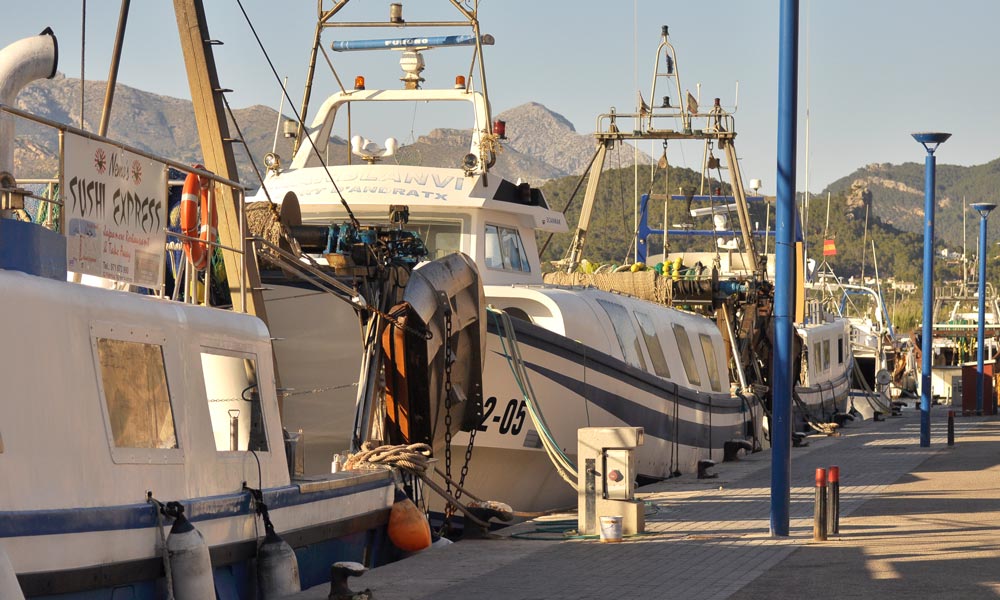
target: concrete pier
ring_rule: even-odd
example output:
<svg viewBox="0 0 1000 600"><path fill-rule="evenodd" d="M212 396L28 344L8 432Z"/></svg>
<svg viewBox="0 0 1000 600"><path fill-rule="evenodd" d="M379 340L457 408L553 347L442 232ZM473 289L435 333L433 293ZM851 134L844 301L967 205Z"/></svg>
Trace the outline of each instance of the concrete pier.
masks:
<svg viewBox="0 0 1000 600"><path fill-rule="evenodd" d="M956 446L947 448L944 411L933 420L931 447L920 447L920 412L911 408L898 418L848 425L839 437L810 436L810 446L792 450L791 535L775 539L768 534L770 492L769 452L763 452L715 467L718 479L696 480L692 474L638 490L646 506L646 534L627 538L622 543L606 544L593 539L566 538L557 531L575 528L575 515L558 515L503 530L502 539L465 541L376 569L350 583L355 590L371 589L376 600L472 599L485 600L613 598L752 599L893 598L997 598L1000 594L1000 420L990 417L969 417L956 420ZM825 542L812 541L815 469L834 465L840 469L840 530ZM325 585L294 596L295 600L325 599L329 589Z"/></svg>

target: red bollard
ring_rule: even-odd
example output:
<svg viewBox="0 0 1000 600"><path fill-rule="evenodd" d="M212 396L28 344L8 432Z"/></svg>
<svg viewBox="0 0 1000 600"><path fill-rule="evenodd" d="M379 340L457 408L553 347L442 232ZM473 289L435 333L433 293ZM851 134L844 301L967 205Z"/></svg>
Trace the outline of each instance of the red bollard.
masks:
<svg viewBox="0 0 1000 600"><path fill-rule="evenodd" d="M839 497L840 493L839 470L839 466L829 466L828 473L829 500L827 506L828 510L827 521L828 529L830 534L839 534Z"/></svg>
<svg viewBox="0 0 1000 600"><path fill-rule="evenodd" d="M954 419L955 415L953 410L948 411L947 432L947 447L953 447L955 442L954 431Z"/></svg>
<svg viewBox="0 0 1000 600"><path fill-rule="evenodd" d="M814 541L827 541L827 470L822 468L816 468L816 489L814 513L814 518L813 537Z"/></svg>

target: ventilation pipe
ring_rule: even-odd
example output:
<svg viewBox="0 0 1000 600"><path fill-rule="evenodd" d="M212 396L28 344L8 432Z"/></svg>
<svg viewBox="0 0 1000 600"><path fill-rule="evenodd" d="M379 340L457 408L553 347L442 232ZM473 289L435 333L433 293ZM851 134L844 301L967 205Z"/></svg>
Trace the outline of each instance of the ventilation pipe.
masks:
<svg viewBox="0 0 1000 600"><path fill-rule="evenodd" d="M55 76L58 62L58 49L56 37L50 28L46 28L41 34L15 42L0 50L0 103L13 107L17 95L25 86L35 80L46 78L50 79ZM14 163L14 118L7 113L0 113L0 172L13 173Z"/></svg>

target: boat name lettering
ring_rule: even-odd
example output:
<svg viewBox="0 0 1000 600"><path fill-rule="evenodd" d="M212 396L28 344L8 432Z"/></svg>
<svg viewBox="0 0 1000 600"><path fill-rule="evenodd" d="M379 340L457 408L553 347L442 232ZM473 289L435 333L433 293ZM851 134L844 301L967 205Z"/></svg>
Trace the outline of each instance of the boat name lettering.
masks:
<svg viewBox="0 0 1000 600"><path fill-rule="evenodd" d="M411 186L415 185L427 188L429 180L439 190L450 189L461 191L464 186L463 178L452 176L441 176L437 174L407 174L402 177L399 173L378 175L372 174L365 174L359 175L352 173L336 177L338 181L389 182Z"/></svg>
<svg viewBox="0 0 1000 600"><path fill-rule="evenodd" d="M477 431L487 431L492 423L498 423L498 433L505 435L519 435L525 422L526 414L526 404L524 399L513 399L509 400L502 414L493 415L499 400L492 396L485 399L483 410L483 416L480 423L477 427Z"/></svg>
<svg viewBox="0 0 1000 600"><path fill-rule="evenodd" d="M380 186L346 186L343 191L346 193L360 193L387 194L414 197L447 201L449 196L445 193L430 191L419 191L414 189L396 188L392 188Z"/></svg>

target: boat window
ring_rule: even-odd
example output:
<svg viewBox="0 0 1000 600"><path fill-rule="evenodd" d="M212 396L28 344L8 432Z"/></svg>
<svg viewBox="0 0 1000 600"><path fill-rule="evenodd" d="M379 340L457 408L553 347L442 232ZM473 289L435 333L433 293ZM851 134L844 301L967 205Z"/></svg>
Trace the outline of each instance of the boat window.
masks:
<svg viewBox="0 0 1000 600"><path fill-rule="evenodd" d="M815 370L818 372L822 370L822 363L821 359L822 355L821 348L821 343L818 341L814 343L814 354L812 358L812 364Z"/></svg>
<svg viewBox="0 0 1000 600"><path fill-rule="evenodd" d="M462 225L461 221L431 221L423 222L412 220L404 227L416 232L421 238L429 253L429 260L441 258L447 255L461 251Z"/></svg>
<svg viewBox="0 0 1000 600"><path fill-rule="evenodd" d="M639 340L627 310L622 306L614 302L598 299L598 303L602 306L612 322L613 328L626 362L633 366L646 370L646 363L641 351Z"/></svg>
<svg viewBox="0 0 1000 600"><path fill-rule="evenodd" d="M697 368L692 347L686 331L682 325L676 323L672 325L675 336L682 364L688 380L691 385L697 386L701 386L701 380Z"/></svg>
<svg viewBox="0 0 1000 600"><path fill-rule="evenodd" d="M827 339L822 341L823 349L823 369L826 370L830 368L830 362L831 358L830 353L830 340Z"/></svg>
<svg viewBox="0 0 1000 600"><path fill-rule="evenodd" d="M712 390L717 392L722 391L721 382L719 375L714 346L711 337L706 334L699 334L702 349L707 367L710 385Z"/></svg>
<svg viewBox="0 0 1000 600"><path fill-rule="evenodd" d="M236 354L222 354L222 349L201 352L201 358L210 417L217 451L264 451L268 449L264 427L258 383L256 362L254 357Z"/></svg>
<svg viewBox="0 0 1000 600"><path fill-rule="evenodd" d="M646 313L635 311L635 316L646 344L647 349L651 359L654 371L659 377L669 378L670 374L668 365L652 319Z"/></svg>
<svg viewBox="0 0 1000 600"><path fill-rule="evenodd" d="M114 445L119 448L170 449L178 447L173 413L170 400L161 345L97 337L96 344L101 373L101 383Z"/></svg>
<svg viewBox="0 0 1000 600"><path fill-rule="evenodd" d="M841 335L838 339L838 364L844 364L844 339Z"/></svg>
<svg viewBox="0 0 1000 600"><path fill-rule="evenodd" d="M509 271L530 272L530 266L518 231L514 228L492 225L485 225L485 263L488 268L500 269Z"/></svg>

